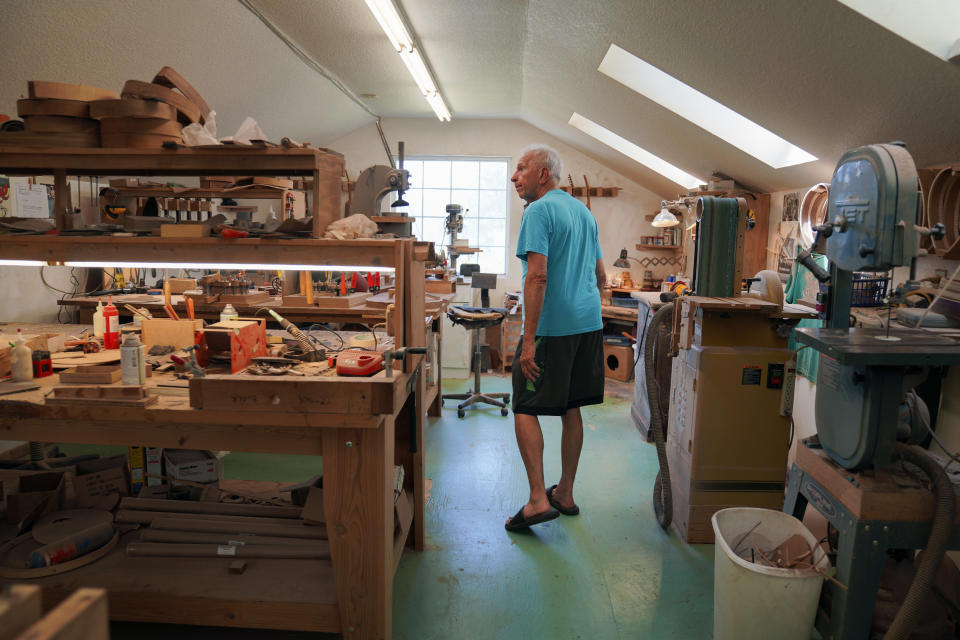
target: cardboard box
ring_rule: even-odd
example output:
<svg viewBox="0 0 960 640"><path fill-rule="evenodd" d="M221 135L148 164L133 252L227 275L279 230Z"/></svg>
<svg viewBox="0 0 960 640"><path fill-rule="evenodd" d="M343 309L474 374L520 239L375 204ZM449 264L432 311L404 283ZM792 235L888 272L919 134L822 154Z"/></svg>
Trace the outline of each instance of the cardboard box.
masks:
<svg viewBox="0 0 960 640"><path fill-rule="evenodd" d="M186 450L168 449L164 451L163 456L166 473L171 479L204 484L219 482L221 469L220 462L212 452L208 451ZM178 482L172 481L173 486L177 486Z"/></svg>
<svg viewBox="0 0 960 640"><path fill-rule="evenodd" d="M146 474L145 483L148 486L158 486L164 482L160 477L163 473L163 448L159 447L144 447L144 458Z"/></svg>
<svg viewBox="0 0 960 640"><path fill-rule="evenodd" d="M101 496L116 494L126 497L130 494L127 477L126 456L122 455L90 461L77 463L74 479L74 490L77 506L83 508L93 506Z"/></svg>
<svg viewBox="0 0 960 640"><path fill-rule="evenodd" d="M603 347L604 355L604 363L605 377L621 381L630 381L633 376L634 354L633 348L629 346L609 344L605 343Z"/></svg>
<svg viewBox="0 0 960 640"><path fill-rule="evenodd" d="M132 446L128 448L128 465L130 476L130 487L133 495L138 495L145 483L145 472L146 468L144 447L138 447Z"/></svg>
<svg viewBox="0 0 960 640"><path fill-rule="evenodd" d="M14 523L19 522L30 513L41 501L46 500L46 505L39 514L44 515L59 510L61 505L65 503L65 472L61 471L54 472L29 472L19 478L18 492L7 495L6 499L7 513L7 521Z"/></svg>
<svg viewBox="0 0 960 640"><path fill-rule="evenodd" d="M186 291L197 289L197 280L194 278L168 278L167 281L170 285L171 294L180 294Z"/></svg>

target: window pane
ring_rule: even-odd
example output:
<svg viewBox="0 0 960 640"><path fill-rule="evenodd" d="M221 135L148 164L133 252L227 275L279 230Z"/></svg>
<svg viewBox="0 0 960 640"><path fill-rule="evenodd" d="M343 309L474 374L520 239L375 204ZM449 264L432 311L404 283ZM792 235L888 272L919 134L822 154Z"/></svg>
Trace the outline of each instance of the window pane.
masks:
<svg viewBox="0 0 960 640"><path fill-rule="evenodd" d="M412 232L415 237L419 240L424 240L423 233L423 217L418 217L416 221L412 223Z"/></svg>
<svg viewBox="0 0 960 640"><path fill-rule="evenodd" d="M478 192L475 190L458 190L456 189L452 191L452 202L460 204L463 209L463 214L464 218L473 218L477 217L478 203Z"/></svg>
<svg viewBox="0 0 960 640"><path fill-rule="evenodd" d="M418 189L412 189L404 192L404 199L409 203L409 207L390 208L397 215L412 216L416 217L422 215L422 190ZM389 200L388 204L396 201L396 192L391 192L384 198Z"/></svg>
<svg viewBox="0 0 960 640"><path fill-rule="evenodd" d="M404 159L404 168L408 171L409 175L408 182L410 187L423 187L423 162L419 160L410 160ZM397 165L399 169L399 160L397 157Z"/></svg>
<svg viewBox="0 0 960 640"><path fill-rule="evenodd" d="M423 215L428 216L446 216L445 206L451 202L449 189L425 189L423 192Z"/></svg>
<svg viewBox="0 0 960 640"><path fill-rule="evenodd" d="M444 218L426 217L422 221L423 227L423 234L422 241L433 242L439 246L442 241L445 230L444 223Z"/></svg>
<svg viewBox="0 0 960 640"><path fill-rule="evenodd" d="M479 205L478 209L480 217L506 218L506 191L502 190L500 191L479 191Z"/></svg>
<svg viewBox="0 0 960 640"><path fill-rule="evenodd" d="M506 238L505 228L506 230L505 220L501 219L480 219L478 241L480 246L503 246Z"/></svg>
<svg viewBox="0 0 960 640"><path fill-rule="evenodd" d="M508 186L507 163L499 161L480 162L480 174L479 187L482 189L504 189Z"/></svg>
<svg viewBox="0 0 960 640"><path fill-rule="evenodd" d="M477 255L478 257L477 262L480 264L481 272L502 274L505 273L504 265L505 255L505 250L501 247L482 247L483 251Z"/></svg>
<svg viewBox="0 0 960 640"><path fill-rule="evenodd" d="M451 163L448 161L423 161L423 182L422 186L425 188L450 188L450 167Z"/></svg>
<svg viewBox="0 0 960 640"><path fill-rule="evenodd" d="M479 162L475 161L454 161L452 164L452 187L455 189L477 189L479 180Z"/></svg>
<svg viewBox="0 0 960 640"><path fill-rule="evenodd" d="M478 233L477 218L472 218L468 219L464 217L463 226L463 231L458 234L458 238L465 238L469 240L471 247L476 247L478 240Z"/></svg>

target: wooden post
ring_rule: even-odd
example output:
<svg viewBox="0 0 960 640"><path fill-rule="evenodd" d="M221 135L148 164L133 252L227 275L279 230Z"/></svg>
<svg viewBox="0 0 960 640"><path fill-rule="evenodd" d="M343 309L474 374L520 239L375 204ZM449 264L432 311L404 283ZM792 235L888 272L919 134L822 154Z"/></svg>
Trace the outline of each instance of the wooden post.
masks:
<svg viewBox="0 0 960 640"><path fill-rule="evenodd" d="M312 237L320 238L330 223L342 217L341 201L342 197L341 178L344 163L343 158L335 154L315 151L315 167L313 173L312 205L313 219L313 226Z"/></svg>
<svg viewBox="0 0 960 640"><path fill-rule="evenodd" d="M390 637L392 624L393 546L393 502L394 418L387 415L377 429L322 429L324 479L324 506L332 562L339 604L342 633L345 639L385 639Z"/></svg>
<svg viewBox="0 0 960 640"><path fill-rule="evenodd" d="M54 206L55 222L57 230L63 230L68 229L66 213L69 208L72 212L71 195L67 180L66 171L63 169L58 169L54 171L54 179L55 201Z"/></svg>

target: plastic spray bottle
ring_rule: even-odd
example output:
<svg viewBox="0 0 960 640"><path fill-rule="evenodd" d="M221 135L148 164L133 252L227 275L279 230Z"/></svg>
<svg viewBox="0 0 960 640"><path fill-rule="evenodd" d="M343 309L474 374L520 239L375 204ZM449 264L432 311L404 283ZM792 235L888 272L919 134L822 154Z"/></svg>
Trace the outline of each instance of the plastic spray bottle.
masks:
<svg viewBox="0 0 960 640"><path fill-rule="evenodd" d="M17 337L12 344L11 357L12 377L13 381L28 381L33 379L33 374L32 351L27 345L22 335L21 329L17 329Z"/></svg>
<svg viewBox="0 0 960 640"><path fill-rule="evenodd" d="M105 325L103 311L102 298L98 298L97 308L93 315L93 324L94 338L103 339Z"/></svg>
<svg viewBox="0 0 960 640"><path fill-rule="evenodd" d="M112 298L108 298L108 304L103 308L104 324L104 333L103 337L105 349L119 349L120 345L119 318L118 310L112 303Z"/></svg>

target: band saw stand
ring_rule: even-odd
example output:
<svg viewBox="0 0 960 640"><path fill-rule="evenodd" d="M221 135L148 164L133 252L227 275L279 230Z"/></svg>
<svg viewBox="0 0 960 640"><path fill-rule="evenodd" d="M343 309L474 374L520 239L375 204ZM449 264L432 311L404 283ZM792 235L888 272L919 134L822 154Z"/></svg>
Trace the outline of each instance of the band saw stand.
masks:
<svg viewBox="0 0 960 640"><path fill-rule="evenodd" d="M833 175L827 221L818 229L818 243L832 262L829 274L809 259L809 250L799 258L828 289L825 328L796 329L797 341L820 352L815 409L817 436L798 442L796 461L790 471L783 511L802 519L809 503L839 532L835 578L846 590L825 582L824 592L830 596L828 612L822 598L816 626L826 640L868 639L887 549L925 549L932 528L934 497L918 472L911 473L894 459L900 409L905 393L925 379L931 367L960 365L960 342L918 329L849 329L848 324L853 271L886 271L895 266L913 265L921 235L936 235L941 232L917 226L917 174L910 154L898 144L865 146L844 154ZM960 549L960 525L954 515L948 548ZM960 504L955 501L955 512L960 514Z"/></svg>

